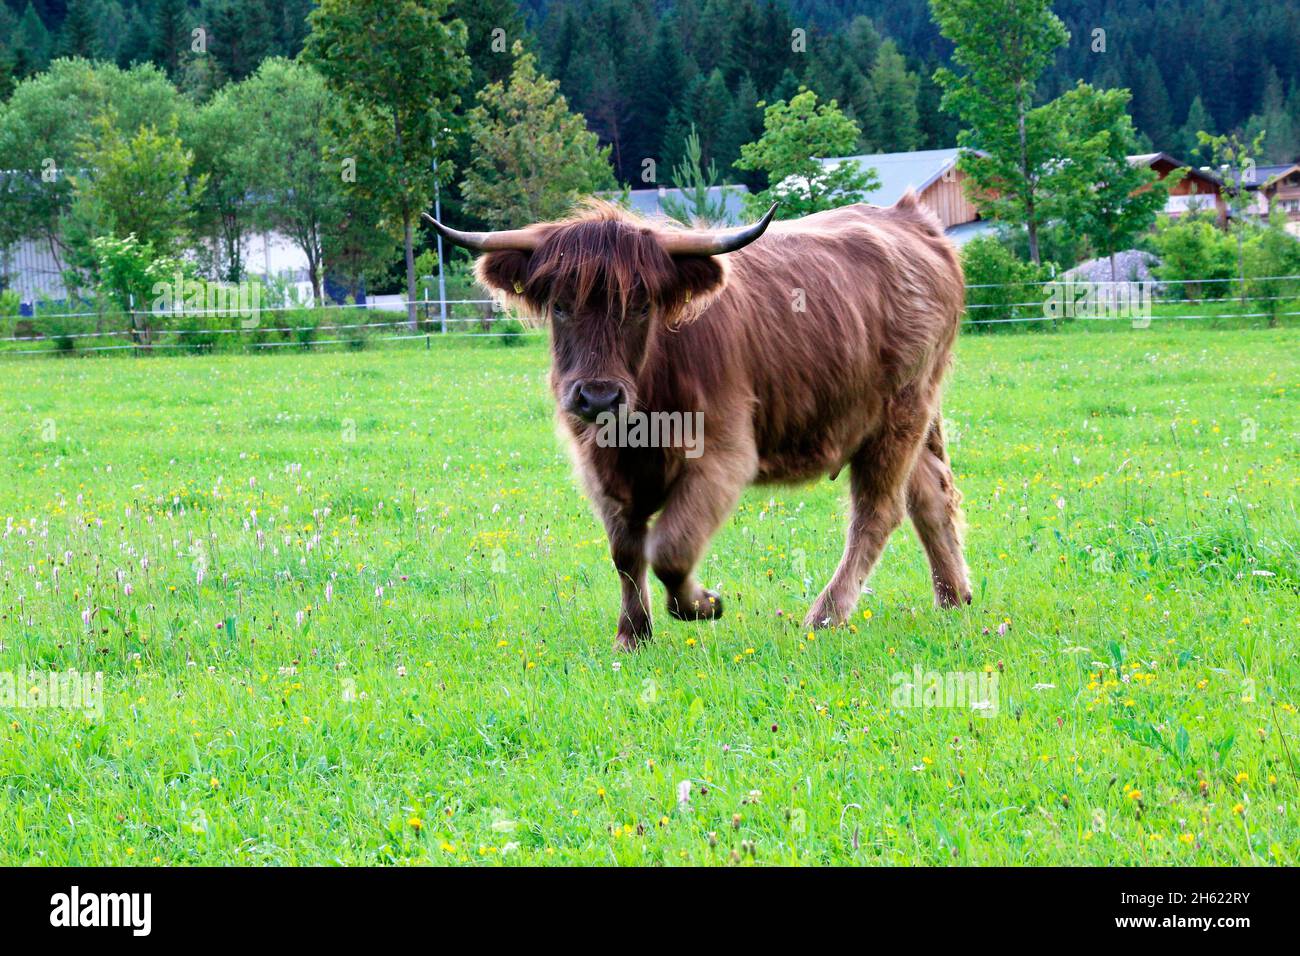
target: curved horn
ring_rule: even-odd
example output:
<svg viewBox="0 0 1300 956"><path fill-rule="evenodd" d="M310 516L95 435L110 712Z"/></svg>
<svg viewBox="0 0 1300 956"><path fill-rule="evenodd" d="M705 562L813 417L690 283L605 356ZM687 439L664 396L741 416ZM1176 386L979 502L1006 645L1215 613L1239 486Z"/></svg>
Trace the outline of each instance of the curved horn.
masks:
<svg viewBox="0 0 1300 956"><path fill-rule="evenodd" d="M778 203L773 203L765 215L757 222L751 225L723 230L693 231L666 231L660 234L660 240L666 250L672 255L718 255L735 251L753 242L763 234L772 220Z"/></svg>
<svg viewBox="0 0 1300 956"><path fill-rule="evenodd" d="M533 251L539 243L539 237L530 231L522 229L487 232L465 232L454 229L443 224L427 213L421 213L443 238L452 243L477 252L485 252L501 250Z"/></svg>

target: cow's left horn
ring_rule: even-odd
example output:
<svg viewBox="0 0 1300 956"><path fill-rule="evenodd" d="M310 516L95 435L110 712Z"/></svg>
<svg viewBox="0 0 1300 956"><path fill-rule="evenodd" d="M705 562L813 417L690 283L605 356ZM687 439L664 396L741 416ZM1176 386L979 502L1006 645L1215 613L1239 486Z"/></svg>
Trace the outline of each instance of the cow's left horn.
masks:
<svg viewBox="0 0 1300 956"><path fill-rule="evenodd" d="M697 231L674 231L661 233L661 241L666 251L674 255L718 255L738 250L758 239L765 231L772 220L778 204L774 202L765 215L757 222L751 225L725 230Z"/></svg>
<svg viewBox="0 0 1300 956"><path fill-rule="evenodd" d="M483 232L463 232L444 225L428 213L422 213L423 217L429 221L437 232L447 241L474 251L483 252L502 250L533 251L538 246L539 238L534 232L523 229Z"/></svg>

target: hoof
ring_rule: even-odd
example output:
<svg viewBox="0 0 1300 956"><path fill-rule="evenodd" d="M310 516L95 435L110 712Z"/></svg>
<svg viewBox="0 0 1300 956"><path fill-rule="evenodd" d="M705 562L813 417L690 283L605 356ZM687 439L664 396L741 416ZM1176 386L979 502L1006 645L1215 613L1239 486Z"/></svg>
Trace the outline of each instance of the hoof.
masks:
<svg viewBox="0 0 1300 956"><path fill-rule="evenodd" d="M948 609L972 604L972 593L969 588L964 586L960 589L956 589L949 585L940 583L935 585L935 601L937 608Z"/></svg>
<svg viewBox="0 0 1300 956"><path fill-rule="evenodd" d="M648 634L639 636L630 632L619 632L616 636L613 649L616 653L630 652L634 652L638 650L642 644L648 642L650 637Z"/></svg>
<svg viewBox="0 0 1300 956"><path fill-rule="evenodd" d="M688 621L710 620L721 617L723 610L723 603L719 594L711 590L701 589L698 597L691 600L687 606L682 606L678 599L670 597L668 603L668 610L671 616L679 620Z"/></svg>
<svg viewBox="0 0 1300 956"><path fill-rule="evenodd" d="M843 615L819 601L813 607L804 618L803 625L805 629L824 629L836 627L847 621L849 615Z"/></svg>

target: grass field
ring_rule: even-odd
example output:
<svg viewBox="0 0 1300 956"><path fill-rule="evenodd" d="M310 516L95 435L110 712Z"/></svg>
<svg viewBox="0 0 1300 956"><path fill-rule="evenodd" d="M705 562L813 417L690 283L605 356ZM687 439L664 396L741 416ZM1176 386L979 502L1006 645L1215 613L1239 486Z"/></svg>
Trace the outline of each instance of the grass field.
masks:
<svg viewBox="0 0 1300 956"><path fill-rule="evenodd" d="M951 613L932 609L926 563L910 527L894 537L852 627L806 635L797 622L835 565L842 544L844 482L752 491L716 540L700 576L729 600L723 621L683 625L658 612L656 643L632 657L612 652L618 590L600 529L574 485L553 425L541 344L508 350L481 342L351 353L10 360L0 370L0 446L6 466L0 513L0 672L103 671L103 717L30 705L3 709L0 744L0 864L580 863L593 864L1297 864L1300 860L1299 459L1300 331L1156 330L963 338L945 409L968 517L974 607ZM903 706L896 693L919 672L997 674L996 706Z"/></svg>

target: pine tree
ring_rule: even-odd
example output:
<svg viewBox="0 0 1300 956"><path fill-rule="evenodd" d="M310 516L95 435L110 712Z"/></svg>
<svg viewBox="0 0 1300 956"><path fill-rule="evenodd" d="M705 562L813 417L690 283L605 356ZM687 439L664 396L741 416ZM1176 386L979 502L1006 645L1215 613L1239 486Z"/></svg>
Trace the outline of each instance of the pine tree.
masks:
<svg viewBox="0 0 1300 956"><path fill-rule="evenodd" d="M581 196L616 185L609 165L610 147L601 148L595 135L586 129L582 116L571 112L557 82L537 72L535 59L517 40L513 47L515 63L508 83L495 82L478 93L478 104L467 116L473 157L462 186L467 208L495 228L516 227L562 216Z"/></svg>
<svg viewBox="0 0 1300 956"><path fill-rule="evenodd" d="M273 52L273 30L262 0L224 0L213 13L209 51L227 78L237 82L252 75L264 59Z"/></svg>
<svg viewBox="0 0 1300 956"><path fill-rule="evenodd" d="M18 46L22 50L29 69L33 72L44 68L49 61L50 45L50 37L40 17L29 0L19 22L17 34Z"/></svg>
<svg viewBox="0 0 1300 956"><path fill-rule="evenodd" d="M1185 161L1191 161L1201 148L1198 133L1202 131L1215 133L1215 127L1199 96L1192 100L1186 120L1175 137L1178 151L1177 157Z"/></svg>
<svg viewBox="0 0 1300 956"><path fill-rule="evenodd" d="M875 93L879 123L877 148L886 152L909 151L916 148L919 138L919 120L917 106L918 81L916 75L906 69L905 61L892 40L887 40L881 45L871 73L871 83Z"/></svg>
<svg viewBox="0 0 1300 956"><path fill-rule="evenodd" d="M70 0L60 36L59 51L62 56L78 56L88 59L96 59L100 47L99 36L94 23L89 0Z"/></svg>
<svg viewBox="0 0 1300 956"><path fill-rule="evenodd" d="M1173 121L1168 91L1154 59L1149 56L1144 58L1137 72L1138 81L1133 88L1133 116L1137 127L1150 138L1157 149L1164 150L1169 148L1173 135Z"/></svg>
<svg viewBox="0 0 1300 956"><path fill-rule="evenodd" d="M174 81L179 78L182 52L188 48L189 33L187 29L185 4L184 0L159 0L156 8L150 50L150 59L160 67Z"/></svg>

